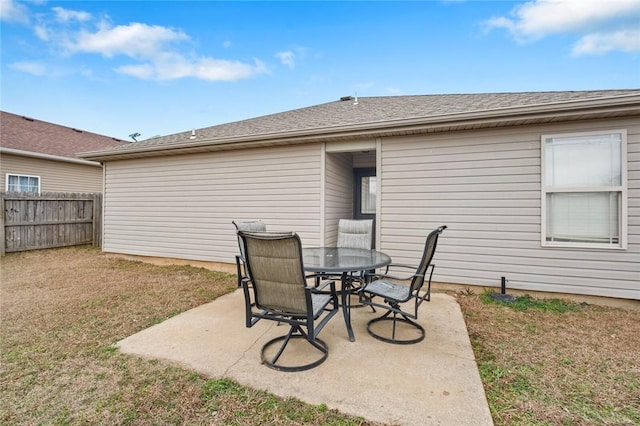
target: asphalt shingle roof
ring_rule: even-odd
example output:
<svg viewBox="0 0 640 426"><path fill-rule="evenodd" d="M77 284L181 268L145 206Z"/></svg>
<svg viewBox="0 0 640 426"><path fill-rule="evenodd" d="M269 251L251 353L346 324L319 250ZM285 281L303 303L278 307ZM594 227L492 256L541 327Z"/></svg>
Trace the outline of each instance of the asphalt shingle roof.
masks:
<svg viewBox="0 0 640 426"><path fill-rule="evenodd" d="M559 103L640 94L640 89L626 90L574 91L550 92L424 95L405 96L359 97L356 103L354 98L346 99L244 120L194 130L198 141L215 141L243 137L263 137L271 134L302 133L313 130L338 128L351 125L373 125L400 120L416 119L467 113L540 105L551 105ZM139 150L146 148L178 147L182 144L192 142L190 131L152 138L134 143L120 151L131 149Z"/></svg>
<svg viewBox="0 0 640 426"><path fill-rule="evenodd" d="M106 136L80 130L22 116L0 110L0 147L43 154L80 159L77 153L115 147L121 147L130 143Z"/></svg>

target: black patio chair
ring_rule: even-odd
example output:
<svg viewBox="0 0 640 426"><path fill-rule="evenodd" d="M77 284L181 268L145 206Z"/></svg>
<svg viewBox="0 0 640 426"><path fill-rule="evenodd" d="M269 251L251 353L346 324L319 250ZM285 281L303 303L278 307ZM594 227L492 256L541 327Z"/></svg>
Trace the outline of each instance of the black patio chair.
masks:
<svg viewBox="0 0 640 426"><path fill-rule="evenodd" d="M329 287L328 291L308 286L304 271L300 237L294 233L254 233L238 231L244 248L247 276L241 281L245 297L246 327L251 327L263 319L289 324L290 328L286 335L277 337L267 342L261 349L261 360L267 367L282 371L302 371L316 367L326 360L329 350L327 344L317 336L328 322L338 311L338 302L334 282L330 281L324 288ZM315 354L309 363L292 365L292 360L279 362L291 339L303 339L311 345L313 355L317 350L320 354L319 360ZM270 355L272 345L282 342L274 355ZM299 357L301 351L294 351ZM305 356L310 356L307 349Z"/></svg>
<svg viewBox="0 0 640 426"><path fill-rule="evenodd" d="M435 266L432 262L439 236L448 227L443 225L432 231L427 237L421 261L417 268L408 265L392 264L388 266L385 274L368 274L368 282L360 292L360 302L366 305L374 306L386 310L383 316L368 321L367 328L370 335L377 339L388 343L401 344L413 344L422 341L425 336L425 329L414 320L418 318L418 309L424 301L430 301L431 280ZM390 276L388 272L395 269L413 269L414 273L406 277ZM409 330L402 330L403 337L399 337L397 328L399 323ZM413 300L413 310L403 309L402 304L408 303ZM374 301L376 296L382 297L384 304ZM384 329L376 332L376 327ZM416 330L419 336L414 338ZM408 331L409 336L405 337Z"/></svg>
<svg viewBox="0 0 640 426"><path fill-rule="evenodd" d="M338 226L337 247L342 248L348 248L371 249L373 244L373 220L369 219L358 220L356 219L339 219ZM366 271L352 271L347 277L349 286L356 292L364 283L364 279ZM349 301L350 307L361 307L364 305Z"/></svg>
<svg viewBox="0 0 640 426"><path fill-rule="evenodd" d="M372 249L373 223L372 219L362 220L340 219L338 225L337 247L357 248L368 249Z"/></svg>
<svg viewBox="0 0 640 426"><path fill-rule="evenodd" d="M238 221L234 220L232 222L236 229L236 231L259 232L267 232L266 225L262 220L248 221ZM243 246L239 236L238 237L239 254L235 256L237 272L238 280L238 287L242 287L242 279L246 277L245 256Z"/></svg>

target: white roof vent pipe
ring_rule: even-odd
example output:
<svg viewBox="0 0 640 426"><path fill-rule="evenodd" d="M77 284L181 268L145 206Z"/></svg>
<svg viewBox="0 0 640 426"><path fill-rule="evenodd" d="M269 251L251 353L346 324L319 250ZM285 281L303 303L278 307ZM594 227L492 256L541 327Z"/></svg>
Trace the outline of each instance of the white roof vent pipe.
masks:
<svg viewBox="0 0 640 426"><path fill-rule="evenodd" d="M191 133L191 135L189 139L193 140L194 138L195 140L196 136L195 129L193 129Z"/></svg>

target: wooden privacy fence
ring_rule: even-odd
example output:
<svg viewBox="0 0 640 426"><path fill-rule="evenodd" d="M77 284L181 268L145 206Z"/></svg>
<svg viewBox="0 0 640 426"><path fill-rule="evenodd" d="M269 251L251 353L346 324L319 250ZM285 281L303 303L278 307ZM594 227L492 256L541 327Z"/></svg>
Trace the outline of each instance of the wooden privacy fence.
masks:
<svg viewBox="0 0 640 426"><path fill-rule="evenodd" d="M0 225L1 253L40 249L75 245L92 244L98 247L101 243L101 228L102 194L54 193L9 193L1 192L0 207L1 221Z"/></svg>

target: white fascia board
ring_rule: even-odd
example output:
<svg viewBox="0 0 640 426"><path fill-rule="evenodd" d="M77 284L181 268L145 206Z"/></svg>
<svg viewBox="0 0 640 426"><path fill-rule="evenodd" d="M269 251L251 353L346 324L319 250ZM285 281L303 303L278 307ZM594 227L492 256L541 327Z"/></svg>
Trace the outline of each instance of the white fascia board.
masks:
<svg viewBox="0 0 640 426"><path fill-rule="evenodd" d="M103 165L99 162L93 161L53 155L28 151L21 150L10 148L0 147L0 153L21 156L54 161L66 162L70 163L77 164L100 167Z"/></svg>

